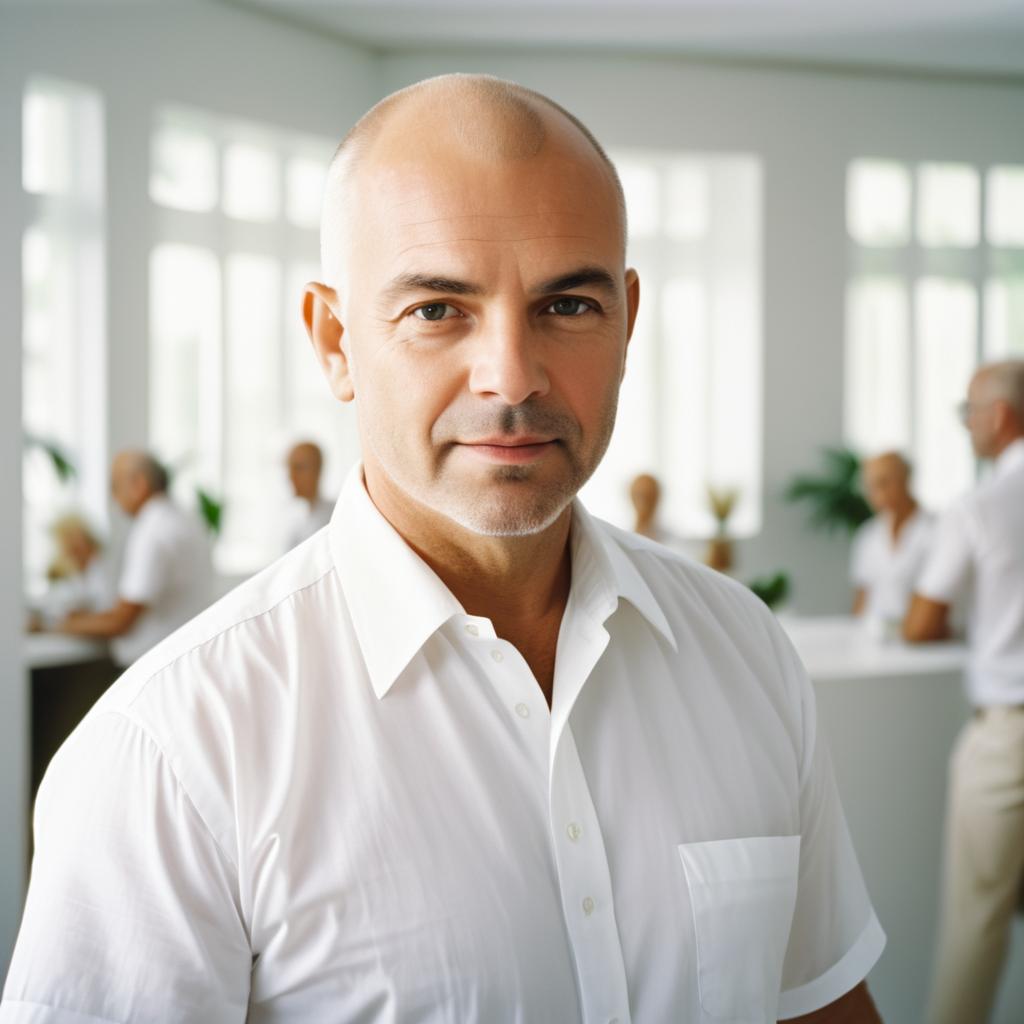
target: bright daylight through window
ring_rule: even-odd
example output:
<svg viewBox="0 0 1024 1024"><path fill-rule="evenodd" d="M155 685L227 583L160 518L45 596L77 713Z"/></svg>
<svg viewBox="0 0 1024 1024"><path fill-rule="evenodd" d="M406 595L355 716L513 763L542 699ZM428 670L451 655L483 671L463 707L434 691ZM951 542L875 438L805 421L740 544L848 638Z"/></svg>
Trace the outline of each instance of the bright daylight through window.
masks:
<svg viewBox="0 0 1024 1024"><path fill-rule="evenodd" d="M46 530L57 516L72 509L83 511L100 527L106 522L105 343L103 108L98 93L73 83L43 78L30 80L23 97L22 183L29 217L22 239L23 304L23 422L26 444L23 464L24 516L24 566L28 595L35 597L44 591L51 544Z"/></svg>
<svg viewBox="0 0 1024 1024"><path fill-rule="evenodd" d="M156 207L157 241L150 262L150 444L173 471L176 492L184 503L193 503L197 486L223 505L223 526L214 555L220 572L241 575L263 566L282 552L281 525L287 498L284 456L291 441L314 439L326 452L325 493L331 497L357 454L354 416L332 398L315 359L298 315L303 284L319 278L318 220L324 176L333 146L328 140L306 138L265 126L225 121L207 113L176 108L162 111L153 135L150 196Z"/></svg>
<svg viewBox="0 0 1024 1024"><path fill-rule="evenodd" d="M1024 167L995 166L985 171L966 164L924 163L914 166L894 161L863 159L850 165L847 186L847 223L851 248L851 273L847 293L845 429L848 442L865 455L893 447L907 453L915 464L918 492L925 506L938 510L971 485L975 468L967 436L955 417L956 404L963 398L971 371L982 361L1024 353Z"/></svg>
<svg viewBox="0 0 1024 1024"><path fill-rule="evenodd" d="M737 501L728 526L732 536L750 536L760 531L762 496L762 358L761 169L759 159L747 155L612 153L626 192L629 221L629 263L638 269L641 281L641 309L629 351L616 428L606 458L582 494L592 511L622 526L630 525L629 483L638 472L652 472L664 486L663 522L670 531L686 537L710 537L716 529L707 488L736 491Z"/></svg>

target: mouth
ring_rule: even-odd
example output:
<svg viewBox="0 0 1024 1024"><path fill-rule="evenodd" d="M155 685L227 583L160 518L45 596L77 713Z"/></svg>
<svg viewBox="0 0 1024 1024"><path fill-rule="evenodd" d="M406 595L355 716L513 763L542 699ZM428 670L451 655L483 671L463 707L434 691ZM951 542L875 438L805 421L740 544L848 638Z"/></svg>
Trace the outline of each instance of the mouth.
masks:
<svg viewBox="0 0 1024 1024"><path fill-rule="evenodd" d="M458 442L459 446L472 456L491 463L510 464L523 464L535 461L545 456L558 444L557 439L528 436L516 437L502 436L494 438L488 438L472 441Z"/></svg>

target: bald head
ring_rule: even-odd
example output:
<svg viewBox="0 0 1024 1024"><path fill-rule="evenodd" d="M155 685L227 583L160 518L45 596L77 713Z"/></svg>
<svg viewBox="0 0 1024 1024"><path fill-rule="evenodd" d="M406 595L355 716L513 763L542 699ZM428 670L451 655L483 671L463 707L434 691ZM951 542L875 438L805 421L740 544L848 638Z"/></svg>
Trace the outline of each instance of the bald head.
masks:
<svg viewBox="0 0 1024 1024"><path fill-rule="evenodd" d="M342 283L350 223L359 206L359 192L396 167L429 160L433 155L454 156L482 164L525 162L560 146L568 160L595 161L614 199L625 247L625 200L617 172L596 138L576 117L544 95L509 81L483 75L451 74L428 79L398 91L381 100L357 122L338 147L328 172L321 222L321 255L325 283L337 290Z"/></svg>
<svg viewBox="0 0 1024 1024"><path fill-rule="evenodd" d="M863 480L866 497L873 510L877 513L887 513L898 516L905 512L915 504L910 489L911 468L909 463L899 452L889 451L865 460L862 469Z"/></svg>
<svg viewBox="0 0 1024 1024"><path fill-rule="evenodd" d="M113 497L128 516L135 516L151 497L166 492L169 483L167 471L155 457L141 450L125 450L118 453L113 460L111 472L111 488Z"/></svg>
<svg viewBox="0 0 1024 1024"><path fill-rule="evenodd" d="M975 452L980 458L995 458L1012 442L1024 436L1024 360L1014 359L987 364L978 369L969 385L965 420Z"/></svg>
<svg viewBox="0 0 1024 1024"><path fill-rule="evenodd" d="M319 496L319 486L322 469L323 457L320 447L313 442L305 441L294 445L289 452L287 462L289 476L295 496L310 502L316 501Z"/></svg>

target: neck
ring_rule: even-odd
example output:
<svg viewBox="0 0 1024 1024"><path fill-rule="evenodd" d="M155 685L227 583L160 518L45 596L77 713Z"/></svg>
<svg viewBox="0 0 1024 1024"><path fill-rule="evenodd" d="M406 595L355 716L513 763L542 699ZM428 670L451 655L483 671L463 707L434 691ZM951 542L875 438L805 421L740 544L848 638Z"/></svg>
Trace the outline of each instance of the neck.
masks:
<svg viewBox="0 0 1024 1024"><path fill-rule="evenodd" d="M897 537L905 524L913 515L917 510L917 502L912 498L907 498L904 502L891 512L891 524L893 536Z"/></svg>
<svg viewBox="0 0 1024 1024"><path fill-rule="evenodd" d="M996 459L1013 444L1017 441L1024 439L1024 431L1017 433L1008 433L1000 442L997 449L992 457Z"/></svg>
<svg viewBox="0 0 1024 1024"><path fill-rule="evenodd" d="M392 526L441 579L469 614L491 619L499 636L510 639L552 616L560 619L568 597L571 575L569 540L572 507L567 507L553 524L535 535L489 537L472 532L435 511L410 500L384 474L368 471L365 475L367 489L372 501Z"/></svg>

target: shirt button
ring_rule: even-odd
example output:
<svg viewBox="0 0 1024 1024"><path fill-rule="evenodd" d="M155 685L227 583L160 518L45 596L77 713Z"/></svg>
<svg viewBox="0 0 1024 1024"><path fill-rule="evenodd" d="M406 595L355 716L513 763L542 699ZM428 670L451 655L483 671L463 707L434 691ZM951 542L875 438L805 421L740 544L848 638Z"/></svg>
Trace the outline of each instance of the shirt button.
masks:
<svg viewBox="0 0 1024 1024"><path fill-rule="evenodd" d="M575 822L571 822L567 827L567 832L568 838L575 843L580 837L582 833L581 827Z"/></svg>
<svg viewBox="0 0 1024 1024"><path fill-rule="evenodd" d="M590 916L593 912L595 908L595 902L590 896L583 898L582 905L585 916Z"/></svg>
<svg viewBox="0 0 1024 1024"><path fill-rule="evenodd" d="M475 637L479 635L479 628L475 624L472 623L465 625L465 631L470 635Z"/></svg>
<svg viewBox="0 0 1024 1024"><path fill-rule="evenodd" d="M501 662L503 659L503 653L499 650L495 649L490 652L492 659L496 662Z"/></svg>
<svg viewBox="0 0 1024 1024"><path fill-rule="evenodd" d="M524 703L520 702L515 707L516 713L522 718L528 718L530 715L530 708Z"/></svg>

